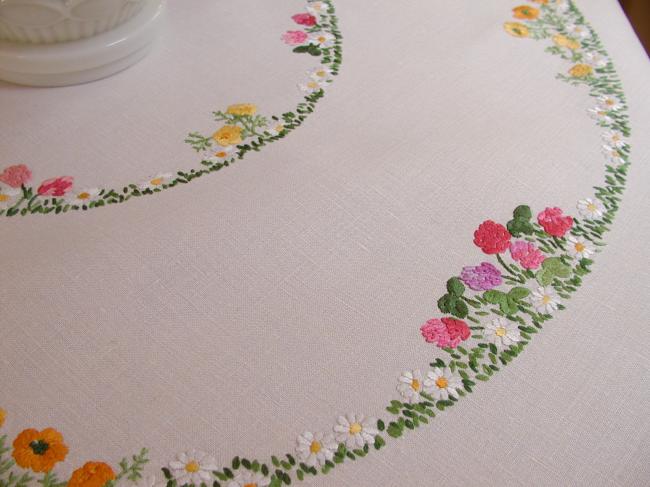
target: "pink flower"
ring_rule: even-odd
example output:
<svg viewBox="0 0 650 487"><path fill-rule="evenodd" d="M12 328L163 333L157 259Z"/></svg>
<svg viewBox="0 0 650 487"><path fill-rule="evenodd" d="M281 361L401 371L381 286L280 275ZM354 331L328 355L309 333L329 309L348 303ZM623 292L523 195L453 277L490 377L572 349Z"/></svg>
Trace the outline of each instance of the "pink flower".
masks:
<svg viewBox="0 0 650 487"><path fill-rule="evenodd" d="M569 216L564 216L561 209L556 207L551 208L547 208L538 215L538 222L544 229L547 234L557 237L563 237L568 230L573 226L573 218Z"/></svg>
<svg viewBox="0 0 650 487"><path fill-rule="evenodd" d="M447 347L454 348L459 345L461 341L467 340L471 334L470 329L464 321L449 318L435 319L435 318L426 322L420 329L423 337L427 343L436 343L438 347Z"/></svg>
<svg viewBox="0 0 650 487"><path fill-rule="evenodd" d="M544 254L531 243L524 241L517 241L510 244L510 250L511 256L515 261L519 262L522 267L526 269L537 269L545 259Z"/></svg>
<svg viewBox="0 0 650 487"><path fill-rule="evenodd" d="M39 195L44 196L63 196L72 188L74 179L69 176L60 177L49 179L43 182L39 187L37 191Z"/></svg>
<svg viewBox="0 0 650 487"><path fill-rule="evenodd" d="M31 171L29 169L26 165L21 164L19 165L13 165L6 168L0 175L0 181L6 184L11 187L16 188L20 187L29 181L32 175Z"/></svg>
<svg viewBox="0 0 650 487"><path fill-rule="evenodd" d="M308 39L308 35L303 31L287 31L282 35L282 39L286 44L291 45L296 45L303 44Z"/></svg>
<svg viewBox="0 0 650 487"><path fill-rule="evenodd" d="M310 26L314 26L317 22L317 18L312 15L308 13L301 13L299 14L294 15L291 17L297 24L301 25Z"/></svg>

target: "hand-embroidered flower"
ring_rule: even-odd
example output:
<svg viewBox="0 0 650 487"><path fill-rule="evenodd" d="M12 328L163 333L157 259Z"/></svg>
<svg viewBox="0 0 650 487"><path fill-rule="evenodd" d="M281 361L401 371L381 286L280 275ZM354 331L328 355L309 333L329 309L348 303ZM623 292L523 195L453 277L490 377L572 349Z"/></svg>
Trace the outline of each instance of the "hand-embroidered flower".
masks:
<svg viewBox="0 0 650 487"><path fill-rule="evenodd" d="M287 31L280 37L284 42L289 45L300 45L305 43L309 38L308 34L303 31Z"/></svg>
<svg viewBox="0 0 650 487"><path fill-rule="evenodd" d="M593 75L593 67L588 64L584 64L580 63L575 65L569 69L569 73L572 77L579 78L584 78Z"/></svg>
<svg viewBox="0 0 650 487"><path fill-rule="evenodd" d="M589 30L585 26L577 24L567 24L566 29L569 35L580 38L589 38L590 34Z"/></svg>
<svg viewBox="0 0 650 487"><path fill-rule="evenodd" d="M509 34L515 37L523 38L529 36L529 29L525 25L518 22L505 22L504 25L504 30Z"/></svg>
<svg viewBox="0 0 650 487"><path fill-rule="evenodd" d="M325 14L328 12L329 8L325 2L321 1L314 1L316 2L311 2L307 5L306 10L310 13L314 15Z"/></svg>
<svg viewBox="0 0 650 487"><path fill-rule="evenodd" d="M595 248L583 237L575 237L571 235L567 237L568 250L570 255L575 259L590 258L595 252Z"/></svg>
<svg viewBox="0 0 650 487"><path fill-rule="evenodd" d="M212 137L216 142L219 146L226 147L232 145L242 143L242 127L237 126L233 125L225 125L215 132Z"/></svg>
<svg viewBox="0 0 650 487"><path fill-rule="evenodd" d="M518 262L524 269L537 269L545 259L544 254L532 243L524 241L517 241L510 244L510 251L512 259Z"/></svg>
<svg viewBox="0 0 650 487"><path fill-rule="evenodd" d="M420 394L423 390L424 383L421 371L416 369L417 370L406 371L402 373L398 380L397 390L407 403L413 404L420 401Z"/></svg>
<svg viewBox="0 0 650 487"><path fill-rule="evenodd" d="M234 479L227 484L227 487L265 487L269 485L271 481L270 477L266 477L260 473L253 472L248 470L239 471L235 476Z"/></svg>
<svg viewBox="0 0 650 487"><path fill-rule="evenodd" d="M601 106L597 106L586 110L591 118L603 124L607 125L612 123L612 119L609 115L609 111Z"/></svg>
<svg viewBox="0 0 650 487"><path fill-rule="evenodd" d="M303 462L309 466L324 465L327 461L331 461L338 446L332 434L314 433L306 432L298 437L297 442L296 452L298 456Z"/></svg>
<svg viewBox="0 0 650 487"><path fill-rule="evenodd" d="M234 104L227 107L226 113L234 115L245 116L250 116L254 115L257 111L256 105L248 103L243 103L241 104Z"/></svg>
<svg viewBox="0 0 650 487"><path fill-rule="evenodd" d="M160 173L139 184L139 188L142 190L149 189L153 190L157 188L162 188L163 185L172 179L173 175L170 173Z"/></svg>
<svg viewBox="0 0 650 487"><path fill-rule="evenodd" d="M286 130L285 126L281 123L276 123L265 128L265 132L269 135L273 137L278 135L285 131Z"/></svg>
<svg viewBox="0 0 650 487"><path fill-rule="evenodd" d="M38 195L45 196L53 196L57 197L64 196L72 188L74 180L73 177L66 176L45 180L39 187L37 191Z"/></svg>
<svg viewBox="0 0 650 487"><path fill-rule="evenodd" d="M318 91L322 90L327 86L325 81L316 80L311 78L304 83L299 84L298 86L301 91L306 94L311 94Z"/></svg>
<svg viewBox="0 0 650 487"><path fill-rule="evenodd" d="M29 168L26 165L20 164L18 165L13 165L6 168L4 170L0 175L0 181L13 188L18 188L27 183L31 178L32 174Z"/></svg>
<svg viewBox="0 0 650 487"><path fill-rule="evenodd" d="M496 254L505 252L509 248L511 235L504 226L488 219L487 221L483 222L474 233L474 244L481 248L484 253L489 254Z"/></svg>
<svg viewBox="0 0 650 487"><path fill-rule="evenodd" d="M21 194L21 190L8 187L0 186L0 209L8 208L13 205L17 197Z"/></svg>
<svg viewBox="0 0 650 487"><path fill-rule="evenodd" d="M213 457L199 451L192 450L186 453L181 453L177 456L177 460L170 461L168 465L171 473L179 486L187 484L192 484L199 486L202 482L208 485L212 485L212 471L217 470L218 467Z"/></svg>
<svg viewBox="0 0 650 487"><path fill-rule="evenodd" d="M299 13L301 14L296 14L291 17L297 24L302 25L309 26L313 26L317 24L317 20L315 16L308 13Z"/></svg>
<svg viewBox="0 0 650 487"><path fill-rule="evenodd" d="M579 212L582 217L588 220L592 220L601 218L604 214L606 210L605 207L601 201L597 199L585 198L586 199L579 200L577 204L577 208Z"/></svg>
<svg viewBox="0 0 650 487"><path fill-rule="evenodd" d="M621 148L626 147L627 143L622 133L618 131L614 130L608 130L603 133L601 137L605 143L611 147L617 148Z"/></svg>
<svg viewBox="0 0 650 487"><path fill-rule="evenodd" d="M448 400L450 396L457 398L459 397L458 390L463 388L462 380L459 376L452 372L449 367L442 368L437 367L432 370L427 372L427 376L425 380L425 391L433 396L437 400Z"/></svg>
<svg viewBox="0 0 650 487"><path fill-rule="evenodd" d="M484 326L483 337L486 342L494 344L499 348L506 348L515 343L520 341L521 337L518 325L502 317L500 317L493 320L488 324Z"/></svg>
<svg viewBox="0 0 650 487"><path fill-rule="evenodd" d="M13 450L12 455L17 465L23 468L30 469L36 472L49 472L59 462L65 460L68 452L68 448L63 441L63 436L59 432L52 428L47 428L41 431L34 429L27 429L21 432L15 439L13 443Z"/></svg>
<svg viewBox="0 0 650 487"><path fill-rule="evenodd" d="M532 291L529 300L538 313L551 314L558 309L558 305L561 303L558 295L554 288L550 286L536 288L537 290Z"/></svg>
<svg viewBox="0 0 650 487"><path fill-rule="evenodd" d="M619 110L623 108L623 104L615 97L611 95L603 95L598 97L598 105L604 109L611 111L615 111Z"/></svg>
<svg viewBox="0 0 650 487"><path fill-rule="evenodd" d="M6 419L6 412L4 409L0 408L0 426L1 428L4 424Z"/></svg>
<svg viewBox="0 0 650 487"><path fill-rule="evenodd" d="M617 167L625 163L625 158L624 160L623 155L617 148L607 145L602 145L602 152L606 159L609 164L615 167Z"/></svg>
<svg viewBox="0 0 650 487"><path fill-rule="evenodd" d="M116 478L116 476L112 468L104 462L87 462L81 467L73 472L72 476L68 482L67 487L103 487L107 482Z"/></svg>
<svg viewBox="0 0 650 487"><path fill-rule="evenodd" d="M316 32L309 35L309 43L317 46L323 48L327 48L332 47L335 43L335 36L327 32Z"/></svg>
<svg viewBox="0 0 650 487"><path fill-rule="evenodd" d="M70 203L80 205L87 204L95 200L98 196L101 190L98 188L90 188L79 191L75 191L69 194L68 194L67 198Z"/></svg>
<svg viewBox="0 0 650 487"><path fill-rule="evenodd" d="M324 82L329 81L333 79L332 71L329 67L325 66L319 66L308 71L307 76L311 79L320 82Z"/></svg>
<svg viewBox="0 0 650 487"><path fill-rule="evenodd" d="M476 291L489 290L502 284L503 282L502 276L500 270L490 263L484 262L477 266L469 266L463 267L460 278L467 286Z"/></svg>
<svg viewBox="0 0 650 487"><path fill-rule="evenodd" d="M471 333L470 329L464 321L446 317L439 319L435 318L427 321L420 329L425 341L429 343L436 343L438 347L445 347L454 348L458 346L462 341L466 340L470 337Z"/></svg>
<svg viewBox="0 0 650 487"><path fill-rule="evenodd" d="M523 5L513 8L513 16L518 19L522 19L531 20L536 19L539 15L539 9L532 7Z"/></svg>
<svg viewBox="0 0 650 487"><path fill-rule="evenodd" d="M581 44L577 41L564 35L560 34L556 34L552 39L555 44L560 47L567 47L568 49L575 50L580 48Z"/></svg>
<svg viewBox="0 0 650 487"><path fill-rule="evenodd" d="M337 424L333 428L335 433L336 441L340 443L345 443L348 449L362 448L366 444L372 444L376 436L379 432L376 427L377 420L374 418L367 418L363 415L348 414L338 418Z"/></svg>
<svg viewBox="0 0 650 487"><path fill-rule="evenodd" d="M573 218L569 216L565 216L560 208L556 207L546 208L545 210L538 214L537 218L538 222L543 228L546 233L552 236L559 237L563 237L566 233L573 225Z"/></svg>
<svg viewBox="0 0 650 487"><path fill-rule="evenodd" d="M235 146L229 146L223 147L219 146L215 149L210 149L204 154L204 159L214 163L223 161L232 158L236 153Z"/></svg>
<svg viewBox="0 0 650 487"><path fill-rule="evenodd" d="M609 62L608 58L597 52L586 52L583 57L584 61L589 65L595 68L602 68L606 67Z"/></svg>

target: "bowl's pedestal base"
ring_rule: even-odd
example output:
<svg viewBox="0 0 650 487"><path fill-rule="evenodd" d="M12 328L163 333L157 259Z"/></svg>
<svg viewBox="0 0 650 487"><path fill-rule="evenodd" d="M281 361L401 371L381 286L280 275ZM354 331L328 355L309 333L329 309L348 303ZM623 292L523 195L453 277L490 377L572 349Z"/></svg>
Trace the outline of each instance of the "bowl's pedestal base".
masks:
<svg viewBox="0 0 650 487"><path fill-rule="evenodd" d="M150 0L136 16L114 29L93 37L65 43L40 45L0 42L0 80L22 85L37 86L62 86L89 82L109 76L125 69L139 61L148 53L157 32L163 9L163 0Z"/></svg>

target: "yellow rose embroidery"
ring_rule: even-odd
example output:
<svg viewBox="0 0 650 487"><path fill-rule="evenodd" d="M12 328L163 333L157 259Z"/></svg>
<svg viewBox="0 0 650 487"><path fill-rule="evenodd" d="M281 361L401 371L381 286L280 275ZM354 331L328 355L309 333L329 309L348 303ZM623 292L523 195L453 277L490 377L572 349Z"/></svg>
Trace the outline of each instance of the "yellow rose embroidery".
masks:
<svg viewBox="0 0 650 487"><path fill-rule="evenodd" d="M229 125L225 125L213 134L213 138L220 146L225 147L235 144L241 143L242 139L241 135L242 129L241 127Z"/></svg>
<svg viewBox="0 0 650 487"><path fill-rule="evenodd" d="M590 65L584 64L575 64L569 71L570 75L577 78L581 78L589 76L593 73L593 69Z"/></svg>
<svg viewBox="0 0 650 487"><path fill-rule="evenodd" d="M573 50L579 49L581 46L579 42L575 40L561 34L558 34L552 37L554 43L558 46L562 47L566 47Z"/></svg>
<svg viewBox="0 0 650 487"><path fill-rule="evenodd" d="M507 22L503 25L506 32L515 37L523 38L529 36L529 32L528 28L524 25L520 23L516 22Z"/></svg>
<svg viewBox="0 0 650 487"><path fill-rule="evenodd" d="M252 104L236 104L230 105L227 109L227 114L238 115L253 115L256 113L257 109L256 105Z"/></svg>
<svg viewBox="0 0 650 487"><path fill-rule="evenodd" d="M539 10L537 8L526 6L518 6L513 9L513 13L515 18L521 19L525 19L530 20L538 18L539 14Z"/></svg>

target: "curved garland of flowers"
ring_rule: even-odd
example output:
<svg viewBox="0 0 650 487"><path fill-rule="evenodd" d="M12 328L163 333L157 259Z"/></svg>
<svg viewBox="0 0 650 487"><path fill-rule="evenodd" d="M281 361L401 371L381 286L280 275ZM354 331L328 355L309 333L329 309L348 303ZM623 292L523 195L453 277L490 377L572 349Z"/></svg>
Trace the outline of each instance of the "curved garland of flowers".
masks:
<svg viewBox="0 0 650 487"><path fill-rule="evenodd" d="M308 0L307 12L294 15L292 19L302 30L289 30L280 37L286 44L293 47L293 52L308 54L319 60L318 65L306 73L306 77L298 86L304 96L293 111L286 112L279 116L267 117L257 114L257 106L247 103L231 105L226 110L213 112L215 121L224 123L213 135L204 135L197 132L190 133L185 141L201 155L199 168L173 173L159 173L142 182L128 184L122 188L74 188L74 177L62 176L48 179L35 186L29 185L33 173L26 165L20 164L7 167L0 174L0 216L23 216L33 214L64 213L69 211L86 210L128 201L132 198L153 194L191 181L229 166L251 151L258 151L263 147L284 137L301 125L324 95L324 90L338 73L342 59L342 36L338 27L338 21L332 0Z"/></svg>
<svg viewBox="0 0 650 487"><path fill-rule="evenodd" d="M595 105L588 111L602 130L606 173L604 186L595 187L595 195L578 201L579 217L567 216L557 207L546 208L533 219L532 210L524 204L516 208L505 226L490 220L483 222L474 233L474 244L496 260L464 267L460 273L446 281L446 292L438 301L438 307L446 316L429 320L420 329L425 340L436 345L448 355L448 359L436 358L424 374L419 370L405 371L398 379L397 390L401 397L390 402L386 409L391 415L389 419L376 419L353 413L340 417L330 433L305 432L298 437L295 454L273 455L267 462L235 457L229 466L219 468L212 457L196 451L181 454L162 469L163 476L157 484L170 487L193 486L259 487L289 485L310 475L326 474L338 464L353 461L385 446L387 437L396 438L429 422L439 412L453 406L481 381L486 381L523 351L533 338L581 285L593 262L592 258L604 244L603 237L613 222L625 185L629 159L627 107L619 79L598 37L572 2L564 0L534 0L539 6L523 5L512 9L517 22L505 22L504 29L514 37L552 40L546 51L571 63L566 74L559 74L558 78L573 85L587 87ZM0 437L0 484L9 487L26 486L32 478L29 472L14 473L14 460L22 468L45 473L39 482L46 487L65 485L51 472L54 465L65 458L67 449L60 434L51 428L41 431L25 430L13 441L13 460L3 458L10 449L4 446L6 436ZM142 479L142 467L147 460L147 449L119 463L119 473L102 462L89 462L74 472L67 486L110 486L119 481L150 486L158 482L154 478ZM0 427L6 414L0 409Z"/></svg>

